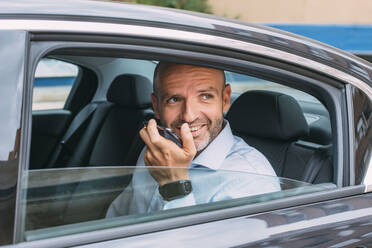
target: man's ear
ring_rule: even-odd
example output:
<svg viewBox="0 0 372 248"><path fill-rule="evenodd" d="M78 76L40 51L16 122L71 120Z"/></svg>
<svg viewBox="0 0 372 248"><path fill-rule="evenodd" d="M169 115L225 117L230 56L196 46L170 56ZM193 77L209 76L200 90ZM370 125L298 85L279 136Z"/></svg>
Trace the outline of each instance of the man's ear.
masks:
<svg viewBox="0 0 372 248"><path fill-rule="evenodd" d="M159 107L158 99L156 95L153 92L151 95L151 100L153 108L155 115L156 118L159 119L160 119L159 111L158 107Z"/></svg>
<svg viewBox="0 0 372 248"><path fill-rule="evenodd" d="M229 109L231 101L231 86L228 84L226 84L223 92L223 112L226 113Z"/></svg>

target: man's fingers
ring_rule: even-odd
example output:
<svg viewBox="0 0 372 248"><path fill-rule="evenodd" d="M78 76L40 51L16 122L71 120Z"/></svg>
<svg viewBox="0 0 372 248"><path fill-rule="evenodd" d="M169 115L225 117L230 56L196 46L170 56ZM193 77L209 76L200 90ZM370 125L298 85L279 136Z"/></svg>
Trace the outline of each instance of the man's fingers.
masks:
<svg viewBox="0 0 372 248"><path fill-rule="evenodd" d="M145 155L144 157L144 161L146 166L150 166L151 164L147 157Z"/></svg>
<svg viewBox="0 0 372 248"><path fill-rule="evenodd" d="M158 143L160 139L161 141L161 137L157 128L157 124L155 120L154 119L150 119L150 121L148 123L146 130L149 138L151 142L152 143L156 145L157 141Z"/></svg>
<svg viewBox="0 0 372 248"><path fill-rule="evenodd" d="M153 146L157 148L158 150L162 150L171 146L176 145L161 135L160 134L158 130L156 121L153 119L151 119L148 124L147 128L146 129L148 136ZM150 149L153 151L154 151L154 149Z"/></svg>
<svg viewBox="0 0 372 248"><path fill-rule="evenodd" d="M194 142L193 137L188 124L187 123L183 123L181 127L181 132L180 132L183 145L183 150L188 153L193 155L193 157L196 153L196 150Z"/></svg>
<svg viewBox="0 0 372 248"><path fill-rule="evenodd" d="M153 157L149 149L146 149L144 156L144 161L146 165L146 166L150 166L152 165L151 160L152 162L152 157Z"/></svg>
<svg viewBox="0 0 372 248"><path fill-rule="evenodd" d="M146 127L145 127L141 129L139 133L140 135L140 136L146 145L149 149L154 149L154 145L152 143L148 134L147 129Z"/></svg>
<svg viewBox="0 0 372 248"><path fill-rule="evenodd" d="M177 156L177 152L180 155L181 150L176 144L171 141L166 139L160 135L157 129L157 124L155 120L151 119L148 124L145 128L141 129L140 134L141 137L147 146L148 150L147 153L151 152L151 156L147 156L144 163L153 165L153 159L157 160L160 158L167 161L173 156ZM182 150L186 156L190 158L195 156L196 150L191 132L187 123L184 123L181 128L181 137L183 144Z"/></svg>

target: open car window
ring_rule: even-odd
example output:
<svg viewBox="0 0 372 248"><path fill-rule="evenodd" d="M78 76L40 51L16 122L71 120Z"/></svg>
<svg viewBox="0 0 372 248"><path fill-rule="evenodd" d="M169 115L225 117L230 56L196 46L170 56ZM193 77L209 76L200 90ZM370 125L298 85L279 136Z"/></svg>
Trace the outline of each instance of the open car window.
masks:
<svg viewBox="0 0 372 248"><path fill-rule="evenodd" d="M239 96L248 91L264 91L275 92L292 97L295 99L301 108L310 130L309 135L300 138L300 140L322 145L331 145L332 132L330 116L328 110L320 100L308 93L289 86L277 83L272 81L259 78L252 76L226 71L225 72L226 82L231 85L232 93L232 102L234 102Z"/></svg>
<svg viewBox="0 0 372 248"><path fill-rule="evenodd" d="M161 211L148 211L152 204L159 204L159 200L150 193L156 189L154 182L150 180L137 184L133 187L128 186L123 194L123 189L131 179L145 178L149 177L148 167L88 167L80 168L37 170L29 171L22 180L28 181L28 187L23 190L24 240L34 240L107 228L163 219L249 204L258 203L335 188L333 184L322 184L316 185L288 179L249 173L230 171L217 171L206 169L189 169L190 177L193 187L194 203L186 202L185 206L180 205L177 207ZM117 216L108 216L108 210L113 207L112 203L114 199L122 201L119 205L126 211ZM137 199L137 209L127 204L133 197ZM222 180L226 191L219 192L220 187ZM180 170L184 168L172 168L172 170ZM156 170L165 170L161 166Z"/></svg>
<svg viewBox="0 0 372 248"><path fill-rule="evenodd" d="M145 145L138 134L144 122L155 117L150 95L153 91L153 74L157 64L156 59L147 60L111 57L55 55L89 69L97 75L98 87L93 99L79 112L74 115L69 111L45 111L41 114L33 113L30 165L23 175L23 192L22 207L23 231L21 236L25 240L35 240L165 219L252 204L264 204L268 202L335 188L332 135L328 111L323 104L309 93L277 83L225 70L226 80L232 87L232 104L224 116L224 127L228 127L232 142L240 142L235 148L236 157L231 156L230 169L188 168L192 189L191 193L170 201L164 199L156 182L146 167L134 167ZM248 150L255 151L247 170L237 162L248 154ZM215 149L206 160L220 162L217 154L222 149ZM77 88L75 94L89 89L90 84L84 84L81 88ZM82 73L80 81L88 82L92 78ZM263 160L265 169L259 168ZM164 168L153 168L161 172ZM170 168L174 172L180 169ZM270 173L264 173L268 167ZM38 90L35 84L34 93ZM223 148L228 145L222 142ZM319 117L311 119L311 115Z"/></svg>
<svg viewBox="0 0 372 248"><path fill-rule="evenodd" d="M251 76L246 75L227 71L225 73L226 78L226 82L230 84L232 88L232 92L236 95L240 95L240 94L250 90L267 90L284 93L294 97L297 101L314 103L321 104L318 99L317 99L311 95L299 90L280 84L270 81Z"/></svg>

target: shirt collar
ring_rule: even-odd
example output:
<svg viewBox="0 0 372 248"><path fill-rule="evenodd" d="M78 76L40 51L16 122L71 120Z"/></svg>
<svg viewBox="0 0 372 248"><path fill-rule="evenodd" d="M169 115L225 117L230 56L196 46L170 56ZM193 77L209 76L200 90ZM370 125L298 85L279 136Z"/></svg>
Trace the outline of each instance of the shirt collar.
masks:
<svg viewBox="0 0 372 248"><path fill-rule="evenodd" d="M234 138L228 121L224 119L225 125L223 129L215 139L203 150L192 162L191 168L199 166L203 166L215 170L219 169L224 161L234 142Z"/></svg>

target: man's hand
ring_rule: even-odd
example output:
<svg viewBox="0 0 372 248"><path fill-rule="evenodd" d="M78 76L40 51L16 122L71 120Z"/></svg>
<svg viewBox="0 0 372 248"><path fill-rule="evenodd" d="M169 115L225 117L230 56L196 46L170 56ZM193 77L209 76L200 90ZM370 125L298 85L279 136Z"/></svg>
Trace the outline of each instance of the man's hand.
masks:
<svg viewBox="0 0 372 248"><path fill-rule="evenodd" d="M140 135L147 146L144 156L144 161L147 166L161 166L166 167L161 169L151 168L150 172L152 176L158 183L161 186L168 182L180 180L185 180L189 179L187 167L188 167L196 154L196 150L191 132L187 123L184 123L181 127L180 133L183 145L182 149L173 142L161 136L158 131L156 121L152 118L146 127L145 127L140 130ZM174 167L183 167L183 169L174 169Z"/></svg>

